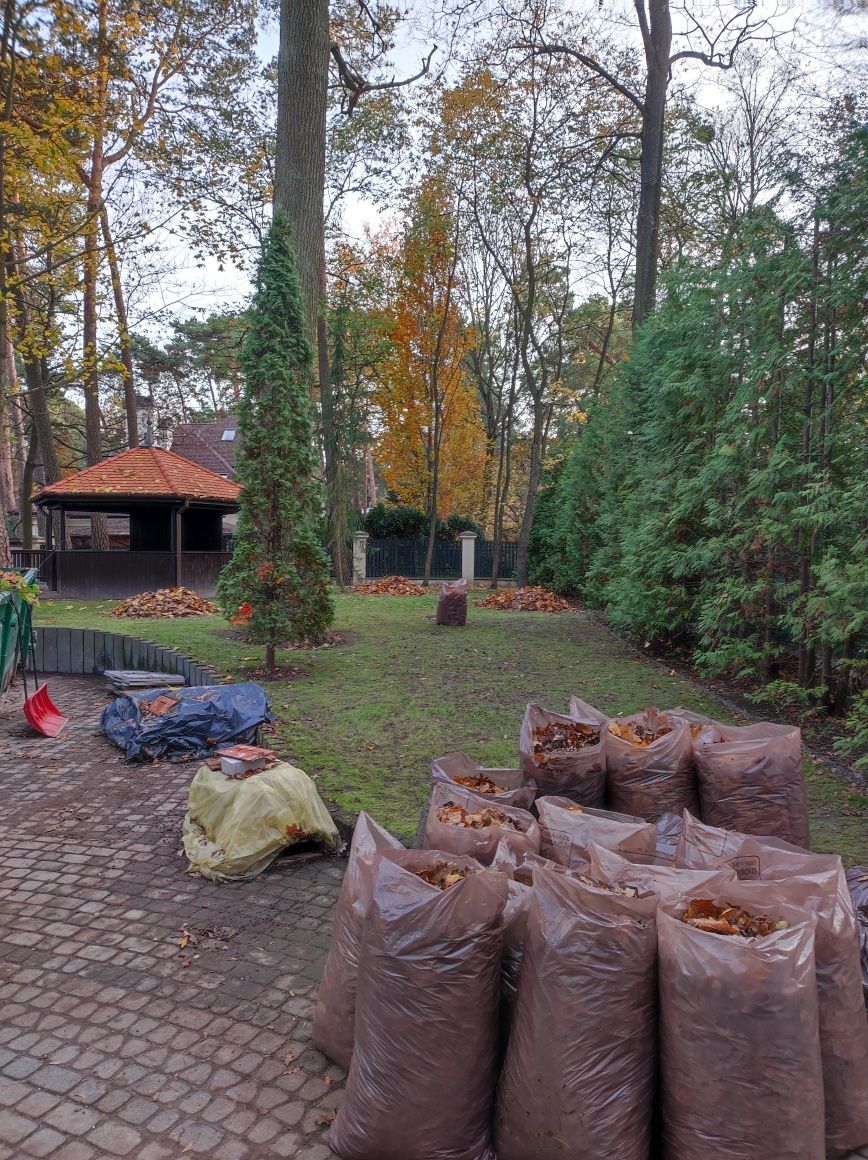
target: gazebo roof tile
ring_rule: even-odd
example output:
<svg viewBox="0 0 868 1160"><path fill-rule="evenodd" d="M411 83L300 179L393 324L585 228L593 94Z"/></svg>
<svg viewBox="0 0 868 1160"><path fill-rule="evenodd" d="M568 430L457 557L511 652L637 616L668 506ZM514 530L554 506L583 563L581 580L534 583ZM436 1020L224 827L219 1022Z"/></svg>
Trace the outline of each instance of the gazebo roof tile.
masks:
<svg viewBox="0 0 868 1160"><path fill-rule="evenodd" d="M139 447L120 453L82 471L66 477L42 489L35 498L38 503L72 496L83 499L90 497L103 499L108 496L166 499L194 499L206 502L237 503L241 490L238 484L176 454L157 447Z"/></svg>

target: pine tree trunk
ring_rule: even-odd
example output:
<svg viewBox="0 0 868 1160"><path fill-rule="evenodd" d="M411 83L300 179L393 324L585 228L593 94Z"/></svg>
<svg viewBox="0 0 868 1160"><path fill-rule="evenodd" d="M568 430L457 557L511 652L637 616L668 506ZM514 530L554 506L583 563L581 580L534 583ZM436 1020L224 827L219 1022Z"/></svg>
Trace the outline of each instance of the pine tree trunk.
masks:
<svg viewBox="0 0 868 1160"><path fill-rule="evenodd" d="M278 98L274 198L275 209L284 209L293 227L300 280L305 299L312 346L317 351L327 508L336 579L341 588L347 583L345 562L346 506L338 485L338 454L328 348L325 296L325 253L324 208L327 94L330 41L328 0L281 0L278 66Z"/></svg>
<svg viewBox="0 0 868 1160"><path fill-rule="evenodd" d="M128 325L128 318L118 258L110 228L107 210L103 207L101 214L101 227L110 274L113 292L119 348L123 370L122 374L128 441L128 447L133 448L139 446L138 418L135 394L135 384L131 340Z"/></svg>
<svg viewBox="0 0 868 1160"><path fill-rule="evenodd" d="M328 0L281 0L278 69L278 100L274 200L275 208L284 210L292 224L300 279L308 315L312 346L316 350L316 321L320 311L324 241L325 134L329 52L329 19Z"/></svg>
<svg viewBox="0 0 868 1160"><path fill-rule="evenodd" d="M275 646L272 644L266 644L265 666L267 673L273 673L275 669Z"/></svg>
<svg viewBox="0 0 868 1160"><path fill-rule="evenodd" d="M328 327L325 317L321 314L317 321L317 346L321 412L329 538L331 547L336 582L339 589L344 590L347 584L346 540L347 532L346 494L341 479L339 452L334 414L334 402L329 355Z"/></svg>
<svg viewBox="0 0 868 1160"><path fill-rule="evenodd" d="M636 266L632 323L634 332L640 327L654 307L659 247L659 225L662 185L666 98L669 79L672 26L668 0L648 0L648 35L643 37L646 63L646 84L642 113L640 171L640 195L636 226Z"/></svg>
<svg viewBox="0 0 868 1160"><path fill-rule="evenodd" d="M11 568L13 564L11 552L9 533L7 518L8 514L5 497L0 496L0 567L5 568Z"/></svg>
<svg viewBox="0 0 868 1160"><path fill-rule="evenodd" d="M19 505L19 514L21 530L22 545L25 550L33 550L33 511L31 497L33 490L35 461L38 445L38 439L35 428L31 428L29 446L22 473L21 490Z"/></svg>
<svg viewBox="0 0 868 1160"><path fill-rule="evenodd" d="M541 477L544 450L543 443L543 430L541 418L536 416L532 440L526 501L517 541L517 582L519 587L525 587L528 582L529 556L529 540L532 529Z"/></svg>
<svg viewBox="0 0 868 1160"><path fill-rule="evenodd" d="M8 363L4 360L0 371L0 494L6 512L17 506L12 461L12 450L11 431L12 391L7 372ZM5 346L5 322L4 313L0 310L0 350Z"/></svg>
<svg viewBox="0 0 868 1160"><path fill-rule="evenodd" d="M107 0L99 0L97 38L97 104L87 187L82 293L82 379L85 402L85 431L86 459L89 466L99 463L101 458L101 415L99 394L98 347L98 318L99 234L102 209L102 186L104 155L104 125L107 98L108 70ZM109 547L106 516L93 514L91 518L91 548L104 551Z"/></svg>
<svg viewBox="0 0 868 1160"><path fill-rule="evenodd" d="M7 332L6 347L6 373L10 391L10 422L14 437L15 454L13 461L13 472L16 495L20 486L26 452L26 442L19 383L17 373L14 348Z"/></svg>
<svg viewBox="0 0 868 1160"><path fill-rule="evenodd" d="M514 360L511 374L510 387L504 423L501 434L501 440L497 487L495 495L495 509L494 538L490 587L496 590L500 571L504 526L504 515L511 482L513 417L516 395L518 366Z"/></svg>

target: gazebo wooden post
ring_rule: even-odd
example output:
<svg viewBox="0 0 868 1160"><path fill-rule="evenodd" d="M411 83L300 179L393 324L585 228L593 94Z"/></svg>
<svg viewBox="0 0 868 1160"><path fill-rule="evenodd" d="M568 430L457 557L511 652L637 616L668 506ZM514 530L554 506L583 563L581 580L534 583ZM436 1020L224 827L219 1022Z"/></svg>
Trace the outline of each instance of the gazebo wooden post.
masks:
<svg viewBox="0 0 868 1160"><path fill-rule="evenodd" d="M190 507L190 500L187 499L184 504L176 509L173 524L173 536L175 547L175 586L179 587L181 583L182 571L183 531L183 513Z"/></svg>
<svg viewBox="0 0 868 1160"><path fill-rule="evenodd" d="M175 509L172 525L172 535L175 569L175 586L179 588L181 572L180 558L182 534L181 533L181 507Z"/></svg>

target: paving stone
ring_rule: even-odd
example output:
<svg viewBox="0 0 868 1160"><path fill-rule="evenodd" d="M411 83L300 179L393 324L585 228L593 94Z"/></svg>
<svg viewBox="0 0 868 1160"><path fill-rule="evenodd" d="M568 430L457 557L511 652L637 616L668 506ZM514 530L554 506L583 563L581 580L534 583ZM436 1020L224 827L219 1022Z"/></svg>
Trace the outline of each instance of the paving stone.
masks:
<svg viewBox="0 0 868 1160"><path fill-rule="evenodd" d="M43 1117L45 1122L67 1135L80 1136L93 1129L99 1117L92 1108L64 1101Z"/></svg>
<svg viewBox="0 0 868 1160"><path fill-rule="evenodd" d="M223 1138L223 1134L212 1126L193 1122L184 1123L177 1131L176 1138L185 1151L191 1151L197 1154L211 1152Z"/></svg>
<svg viewBox="0 0 868 1160"><path fill-rule="evenodd" d="M44 1117L46 1113L60 1102L60 1097L41 1091L35 1091L16 1104L16 1109L19 1113L28 1115L38 1120Z"/></svg>
<svg viewBox="0 0 868 1160"><path fill-rule="evenodd" d="M28 1077L42 1066L42 1061L31 1056L27 1055L18 1055L13 1057L9 1063L2 1068L3 1074L12 1078L23 1079Z"/></svg>
<svg viewBox="0 0 868 1160"><path fill-rule="evenodd" d="M44 1157L55 1155L65 1142L65 1137L62 1133L49 1128L40 1128L20 1144L21 1150L29 1156Z"/></svg>
<svg viewBox="0 0 868 1160"><path fill-rule="evenodd" d="M31 1087L15 1080L0 1077L0 1106L6 1106L11 1107L15 1105L33 1090Z"/></svg>
<svg viewBox="0 0 868 1160"><path fill-rule="evenodd" d="M135 1130L125 1125L115 1122L105 1122L97 1127L86 1139L100 1149L111 1156L126 1157L141 1143L141 1135Z"/></svg>
<svg viewBox="0 0 868 1160"><path fill-rule="evenodd" d="M2 1109L0 1113L0 1141L9 1144L16 1144L32 1133L37 1126L35 1121L8 1109Z"/></svg>
<svg viewBox="0 0 868 1160"><path fill-rule="evenodd" d="M81 1141L68 1141L59 1147L56 1151L51 1154L51 1160L93 1160L97 1155L94 1149L90 1146Z"/></svg>

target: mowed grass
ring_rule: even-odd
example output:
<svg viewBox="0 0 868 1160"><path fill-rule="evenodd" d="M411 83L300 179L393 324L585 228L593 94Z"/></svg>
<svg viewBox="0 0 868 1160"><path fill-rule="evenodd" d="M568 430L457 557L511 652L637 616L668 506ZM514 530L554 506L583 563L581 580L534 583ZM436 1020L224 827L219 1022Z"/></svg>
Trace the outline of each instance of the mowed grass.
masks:
<svg viewBox="0 0 868 1160"><path fill-rule="evenodd" d="M277 663L305 670L308 675L289 681L265 682L278 719L277 749L316 778L322 792L352 814L363 808L399 835L413 835L427 794L432 757L460 748L485 765L517 765L519 727L528 700L564 712L573 693L613 716L655 705L662 708L680 705L732 722L733 716L714 695L638 656L588 613L518 613L481 609L472 604L465 628L438 627L434 622L435 597L427 594L417 597L336 596L335 630L347 635L348 644L316 650L280 650ZM232 627L219 615L175 620L115 618L109 614L117 602L62 601L38 606L36 622L124 632L176 648L225 672L232 679L245 681L262 662L264 650L225 635ZM841 775L820 761L805 761L815 850L840 852L849 863L868 863L868 799L854 790Z"/></svg>

